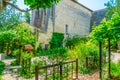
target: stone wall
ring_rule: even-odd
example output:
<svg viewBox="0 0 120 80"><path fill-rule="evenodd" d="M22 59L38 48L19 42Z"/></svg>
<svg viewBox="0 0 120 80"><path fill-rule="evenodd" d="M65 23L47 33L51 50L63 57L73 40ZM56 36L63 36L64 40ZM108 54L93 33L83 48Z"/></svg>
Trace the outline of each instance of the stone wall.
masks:
<svg viewBox="0 0 120 80"><path fill-rule="evenodd" d="M61 0L56 6L54 17L55 21L55 26L54 30L55 32L66 33L66 25L68 25L68 34L73 36L74 35L78 35L82 37L82 36L87 35L89 34L92 29L92 25L95 23L96 25L100 24L101 20L105 17L105 12L106 14L107 9L103 9L95 11L93 11L81 4L76 1L78 0ZM36 18L32 16L32 19L37 21L35 21L35 22L42 23L40 27L38 26L39 29L43 31L43 33L40 33L39 35L39 39L40 41L38 42L47 43L48 43L52 34L53 30L53 15L52 15L54 11L53 7L49 9L51 10L50 16L48 20L48 24L47 28L46 28L45 27L45 23L44 25L45 21L44 18L46 15L46 11L45 13L41 18L42 18L44 19L36 20L40 18L39 17L36 17ZM45 32L44 33L45 28L46 29L47 29L47 32ZM37 13L34 14L37 15ZM32 22L34 23L34 21Z"/></svg>
<svg viewBox="0 0 120 80"><path fill-rule="evenodd" d="M55 20L56 18L55 27L55 32L58 32L65 33L66 29L65 31L65 26L67 23L68 27L68 33L71 35L78 35L83 36L89 34L90 30L91 16L92 10L89 9L79 3L74 0L61 0L61 2L57 4L56 9L56 15ZM52 27L52 26L49 25L49 27L53 28Z"/></svg>

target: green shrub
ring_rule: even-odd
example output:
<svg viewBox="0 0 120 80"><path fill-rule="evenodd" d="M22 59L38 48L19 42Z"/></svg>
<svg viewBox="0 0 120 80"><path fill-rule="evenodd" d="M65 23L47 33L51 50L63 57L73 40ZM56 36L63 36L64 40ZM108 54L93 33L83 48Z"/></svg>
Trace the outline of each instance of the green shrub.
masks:
<svg viewBox="0 0 120 80"><path fill-rule="evenodd" d="M16 66L19 65L17 61L15 60L13 61L12 61L10 65L12 66Z"/></svg>
<svg viewBox="0 0 120 80"><path fill-rule="evenodd" d="M77 35L76 35L72 37L68 37L66 40L66 46L75 46L81 42L84 43L87 41L87 37L81 37Z"/></svg>
<svg viewBox="0 0 120 80"><path fill-rule="evenodd" d="M116 63L111 63L111 70L110 68L111 74L112 76L116 77L120 76L120 62Z"/></svg>
<svg viewBox="0 0 120 80"><path fill-rule="evenodd" d="M36 57L32 59L31 64L31 72L34 73L35 71L35 67L38 66L44 66L45 65L45 61L42 60L38 57ZM40 69L40 74L42 74L46 71L43 69L41 71Z"/></svg>
<svg viewBox="0 0 120 80"><path fill-rule="evenodd" d="M59 33L55 32L52 34L52 38L49 43L50 43L50 47L51 49L56 48L63 47L63 43L64 35L63 33Z"/></svg>
<svg viewBox="0 0 120 80"><path fill-rule="evenodd" d="M82 41L84 42L81 41L80 43L74 46L74 49L70 50L70 54L69 52L70 56L70 58L74 59L78 58L79 60L79 71L82 73L86 73L86 70L88 74L89 73L93 71L95 69L99 68L99 46L98 46L95 44L89 41L86 42ZM86 57L91 57L89 60L88 66L89 64L90 69L88 68L86 68ZM95 61L94 59L95 56ZM94 67L96 68L93 68Z"/></svg>
<svg viewBox="0 0 120 80"><path fill-rule="evenodd" d="M12 43L12 42L16 37L16 32L13 30L8 30L4 31L1 31L0 34L0 52L4 52L6 45L6 43L10 43L8 44Z"/></svg>
<svg viewBox="0 0 120 80"><path fill-rule="evenodd" d="M1 75L5 67L5 63L2 61L0 61L0 75Z"/></svg>
<svg viewBox="0 0 120 80"><path fill-rule="evenodd" d="M20 73L23 75L29 75L30 73L29 74L30 70L30 63L31 65L30 59L32 58L32 54L31 53L23 52L22 50L21 59L21 67L22 65Z"/></svg>
<svg viewBox="0 0 120 80"><path fill-rule="evenodd" d="M60 47L62 48L57 48L45 50L40 50L37 54L36 52L36 56L47 56L51 58L51 59L55 59L59 57L61 60L67 59L68 57L68 49L64 47Z"/></svg>
<svg viewBox="0 0 120 80"><path fill-rule="evenodd" d="M15 58L14 54L8 54L8 55L4 57L7 59L14 59Z"/></svg>

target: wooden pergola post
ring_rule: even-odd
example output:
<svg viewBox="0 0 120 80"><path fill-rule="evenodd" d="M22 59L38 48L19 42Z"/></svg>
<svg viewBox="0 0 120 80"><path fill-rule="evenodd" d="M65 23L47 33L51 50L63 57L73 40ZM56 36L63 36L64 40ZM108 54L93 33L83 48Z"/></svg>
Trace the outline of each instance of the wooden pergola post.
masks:
<svg viewBox="0 0 120 80"><path fill-rule="evenodd" d="M111 61L111 54L110 45L111 47L110 43L110 39L108 39L108 54L109 52L108 61L108 65L109 63L108 68L108 77L110 78L111 77L110 73Z"/></svg>
<svg viewBox="0 0 120 80"><path fill-rule="evenodd" d="M99 76L101 80L102 80L102 42L99 42L99 51L100 61L99 59L100 63L99 61L100 71Z"/></svg>

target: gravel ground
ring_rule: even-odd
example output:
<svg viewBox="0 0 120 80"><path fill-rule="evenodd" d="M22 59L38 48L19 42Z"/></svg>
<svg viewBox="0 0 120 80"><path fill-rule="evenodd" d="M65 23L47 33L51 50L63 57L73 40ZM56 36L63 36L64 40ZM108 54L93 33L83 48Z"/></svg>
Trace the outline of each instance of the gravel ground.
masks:
<svg viewBox="0 0 120 80"><path fill-rule="evenodd" d="M83 75L79 75L79 78L78 76L79 80L99 80L99 72L95 72L94 74L89 75L87 74Z"/></svg>
<svg viewBox="0 0 120 80"><path fill-rule="evenodd" d="M19 77L15 74L13 74L8 70L4 70L2 78L4 79L2 80L35 80L33 79L24 79L20 77L18 78ZM99 80L99 72L95 72L94 74L89 75L87 74L83 75L79 74L78 78L80 78L77 80ZM111 58L112 61L116 63L119 61L120 61L120 53L112 53ZM8 60L3 60L5 63L7 67L9 67L11 62L12 61L16 59L10 59ZM44 79L39 79L42 80Z"/></svg>
<svg viewBox="0 0 120 80"><path fill-rule="evenodd" d="M119 61L120 61L120 53L112 53L111 60L116 63Z"/></svg>

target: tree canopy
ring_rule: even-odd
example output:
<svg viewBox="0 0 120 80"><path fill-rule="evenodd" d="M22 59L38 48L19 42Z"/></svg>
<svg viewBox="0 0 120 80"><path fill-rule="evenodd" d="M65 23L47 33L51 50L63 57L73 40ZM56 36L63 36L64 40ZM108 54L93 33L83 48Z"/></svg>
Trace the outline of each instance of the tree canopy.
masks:
<svg viewBox="0 0 120 80"><path fill-rule="evenodd" d="M61 0L24 0L24 3L29 6L29 7L33 9L46 8L50 7L54 4L52 3L57 3Z"/></svg>
<svg viewBox="0 0 120 80"><path fill-rule="evenodd" d="M108 10L106 14L106 16L110 19L114 13L115 12L119 13L120 15L120 0L109 0L106 4L105 2L105 6L109 9Z"/></svg>
<svg viewBox="0 0 120 80"><path fill-rule="evenodd" d="M111 19L107 21L106 19L103 19L100 25L96 26L91 33L91 38L92 40L96 40L100 42L108 38L113 39L119 39L120 37L120 31L119 33L120 29L120 14L116 12L116 14L115 12Z"/></svg>
<svg viewBox="0 0 120 80"><path fill-rule="evenodd" d="M30 7L30 10L35 9L44 8L48 8L52 6L54 5L52 4L56 4L61 0L24 0L24 4ZM11 3L10 4L10 0L0 0L0 12L7 6L5 5L10 5L20 11L25 12L27 11L22 9L21 9L15 5Z"/></svg>

